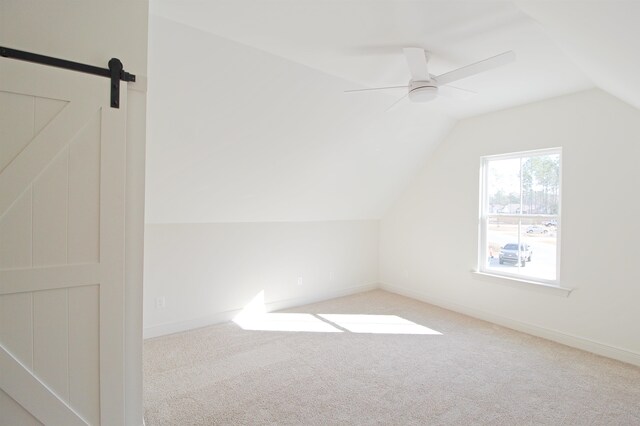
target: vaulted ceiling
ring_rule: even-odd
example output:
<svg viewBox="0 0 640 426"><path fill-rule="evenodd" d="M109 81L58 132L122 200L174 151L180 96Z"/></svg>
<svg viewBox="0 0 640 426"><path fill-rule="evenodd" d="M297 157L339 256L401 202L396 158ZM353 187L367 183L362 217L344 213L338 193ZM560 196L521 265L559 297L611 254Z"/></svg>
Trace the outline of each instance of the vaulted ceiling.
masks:
<svg viewBox="0 0 640 426"><path fill-rule="evenodd" d="M359 219L381 217L458 119L598 86L636 106L640 106L640 84L634 76L640 68L635 50L640 34L635 22L640 16L639 2L433 1L401 1L241 0L192 1L158 0L151 2L149 65L149 116L147 220L151 222L192 222ZM439 99L429 104L414 104L405 100L387 112L387 108L405 93L392 91L345 94L346 89L406 84L410 77L401 47L420 46L431 52L430 71L436 75L508 50L516 51L517 62L455 83L459 87L478 92L471 100Z"/></svg>

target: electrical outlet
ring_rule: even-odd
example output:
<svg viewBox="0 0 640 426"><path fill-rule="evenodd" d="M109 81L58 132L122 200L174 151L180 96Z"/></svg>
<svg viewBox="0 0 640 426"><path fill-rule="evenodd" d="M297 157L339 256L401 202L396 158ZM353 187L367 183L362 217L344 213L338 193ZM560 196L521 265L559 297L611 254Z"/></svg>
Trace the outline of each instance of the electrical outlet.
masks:
<svg viewBox="0 0 640 426"><path fill-rule="evenodd" d="M156 303L156 309L164 309L166 306L166 302L165 297L157 297L155 301Z"/></svg>

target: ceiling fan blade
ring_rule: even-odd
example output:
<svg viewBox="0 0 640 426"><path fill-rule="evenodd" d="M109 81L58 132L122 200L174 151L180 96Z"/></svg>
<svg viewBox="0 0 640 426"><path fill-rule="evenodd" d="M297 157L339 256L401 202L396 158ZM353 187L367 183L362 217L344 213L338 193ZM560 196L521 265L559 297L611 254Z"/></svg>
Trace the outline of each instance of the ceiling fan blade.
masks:
<svg viewBox="0 0 640 426"><path fill-rule="evenodd" d="M472 98L477 92L453 86L446 85L448 86L438 86L438 94L446 98L460 100L467 100Z"/></svg>
<svg viewBox="0 0 640 426"><path fill-rule="evenodd" d="M475 91L463 88L456 86L448 85L447 87L455 90L465 92L469 94L470 95L475 95L479 93Z"/></svg>
<svg viewBox="0 0 640 426"><path fill-rule="evenodd" d="M430 81L427 64L428 58L425 50L421 48L409 47L403 49L403 51L407 61L413 81Z"/></svg>
<svg viewBox="0 0 640 426"><path fill-rule="evenodd" d="M388 112L392 110L402 101L407 98L408 94L409 93L407 93L392 104L384 111L387 112Z"/></svg>
<svg viewBox="0 0 640 426"><path fill-rule="evenodd" d="M514 51L509 51L469 65L468 65L446 73L436 77L436 80L439 85L443 85L481 73L497 67L514 61L516 56Z"/></svg>
<svg viewBox="0 0 640 426"><path fill-rule="evenodd" d="M402 86L392 86L384 87L372 88L345 90L344 93L351 93L355 92L372 91L380 90L395 89L399 89L401 88L406 89L408 88L407 84Z"/></svg>

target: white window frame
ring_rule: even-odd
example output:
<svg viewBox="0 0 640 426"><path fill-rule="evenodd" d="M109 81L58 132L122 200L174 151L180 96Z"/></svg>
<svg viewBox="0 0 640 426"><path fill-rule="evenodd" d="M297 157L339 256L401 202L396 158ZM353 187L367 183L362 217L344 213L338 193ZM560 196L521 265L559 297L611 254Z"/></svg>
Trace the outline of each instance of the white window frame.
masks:
<svg viewBox="0 0 640 426"><path fill-rule="evenodd" d="M561 232L562 226L561 222L562 200L562 147L552 148L484 156L480 158L480 192L479 231L478 272L510 279L560 287L561 243ZM556 249L556 270L555 281L520 273L509 273L487 268L487 260L489 256L487 249L487 228L489 217L501 217L523 219L553 219L557 220ZM487 188L488 180L488 162L493 161L520 158L520 201L521 205L520 212L522 212L523 195L522 188L523 183L522 174L522 163L524 159L530 157L559 154L559 178L558 211L557 215L541 214L518 214L489 213ZM520 219L518 225L518 243L519 247L522 242L520 238L522 234L521 230L522 224ZM518 263L518 272L521 267Z"/></svg>

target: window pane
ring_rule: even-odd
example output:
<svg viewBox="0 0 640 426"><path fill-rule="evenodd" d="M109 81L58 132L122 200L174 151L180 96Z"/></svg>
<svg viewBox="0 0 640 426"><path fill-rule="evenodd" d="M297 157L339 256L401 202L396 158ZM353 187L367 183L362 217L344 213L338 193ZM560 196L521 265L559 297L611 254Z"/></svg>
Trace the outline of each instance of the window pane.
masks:
<svg viewBox="0 0 640 426"><path fill-rule="evenodd" d="M522 173L523 212L531 214L559 214L559 206L560 159L558 154L550 154L523 158Z"/></svg>
<svg viewBox="0 0 640 426"><path fill-rule="evenodd" d="M507 273L511 274L518 273L521 264L525 254L523 250L518 250L518 228L519 218L509 217L492 216L488 218L487 231L487 268L490 272Z"/></svg>
<svg viewBox="0 0 640 426"><path fill-rule="evenodd" d="M553 219L530 219L514 217L490 216L487 222L487 244L486 248L487 258L486 268L488 272L518 275L524 278L534 278L552 281L556 279L556 263L557 221Z"/></svg>
<svg viewBox="0 0 640 426"><path fill-rule="evenodd" d="M479 269L494 274L520 277L524 279L537 280L553 283L558 283L558 220L560 212L560 199L561 149L547 149L543 150L484 157L483 162L482 227L481 258Z"/></svg>
<svg viewBox="0 0 640 426"><path fill-rule="evenodd" d="M531 249L531 261L526 264L526 272L523 267L521 273L528 276L548 280L556 280L557 242L557 235L558 231L557 220L553 219L522 219L522 229L523 234L522 239Z"/></svg>
<svg viewBox="0 0 640 426"><path fill-rule="evenodd" d="M489 161L487 165L487 195L486 203L487 213L491 214L495 213L510 214L520 213L520 158L512 158L514 159L494 160Z"/></svg>

